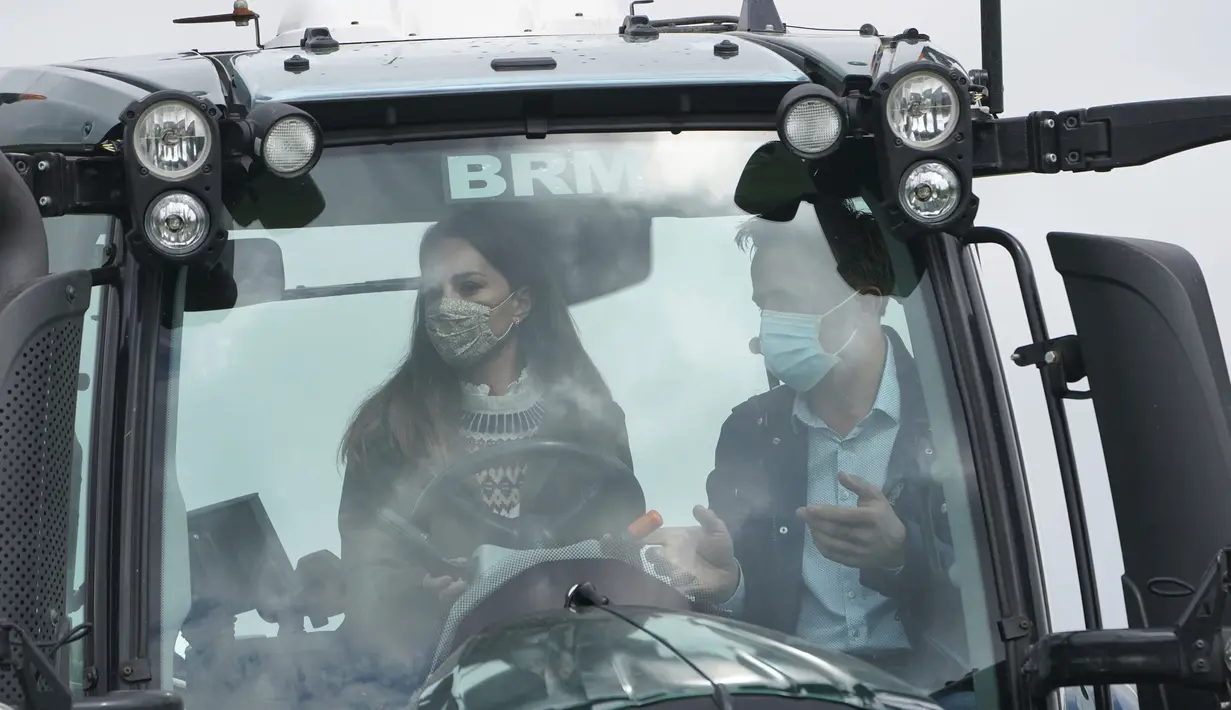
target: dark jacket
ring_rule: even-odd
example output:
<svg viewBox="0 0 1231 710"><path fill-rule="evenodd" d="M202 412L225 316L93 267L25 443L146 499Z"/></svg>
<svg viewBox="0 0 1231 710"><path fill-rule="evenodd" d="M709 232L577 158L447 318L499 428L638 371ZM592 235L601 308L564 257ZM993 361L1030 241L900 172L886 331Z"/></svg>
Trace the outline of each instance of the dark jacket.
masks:
<svg viewBox="0 0 1231 710"><path fill-rule="evenodd" d="M397 531L378 517L384 508L407 521L431 474L388 449L384 455L368 456L366 469L348 465L343 485L338 521L341 539L341 558L346 578L346 618L341 628L353 651L373 666L373 674L403 678L415 675L413 671L431 660L449 606L441 603L434 592L423 587L426 570L408 554L408 545ZM549 396L544 401L547 412L535 438L570 442L618 458L632 468L623 411L608 398L599 406ZM576 495L567 481L585 478L556 474L550 465L538 465L527 471L523 480L521 505L524 513L548 513ZM485 541L467 522L444 513L432 517L424 532L450 557L467 558ZM482 499L476 483L468 490L477 502Z"/></svg>
<svg viewBox="0 0 1231 710"><path fill-rule="evenodd" d="M706 483L710 507L728 525L742 570L746 599L742 620L789 634L795 633L805 587L801 570L808 527L797 518L796 511L807 499L807 429L792 415L796 393L781 385L736 407L723 425L716 451L715 469ZM894 353L901 398L901 418L887 473L884 491L907 530L906 562L901 571L861 570L861 585L892 599L914 650L929 658L936 656L943 660L932 672L953 679L967 672L965 647L955 649L953 640L940 644L932 631L943 629L943 638L965 639L959 592L948 576L954 557L941 486L932 479L933 448L926 406L914 361L894 330L884 329Z"/></svg>

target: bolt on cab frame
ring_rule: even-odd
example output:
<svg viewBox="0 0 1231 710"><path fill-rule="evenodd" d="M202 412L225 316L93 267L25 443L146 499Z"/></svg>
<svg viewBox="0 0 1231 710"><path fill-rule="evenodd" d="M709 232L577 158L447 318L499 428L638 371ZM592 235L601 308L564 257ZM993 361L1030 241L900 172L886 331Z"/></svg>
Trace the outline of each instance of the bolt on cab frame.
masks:
<svg viewBox="0 0 1231 710"><path fill-rule="evenodd" d="M854 36L791 33L771 0L745 0L740 16L653 20L633 9L611 41L593 47L596 69L546 51L551 38L510 38L461 74L358 82L361 76L318 71L347 46L344 28L306 27L295 45L281 37L257 52L182 55L174 60L97 60L41 70L0 70L0 374L0 544L6 575L0 582L1 701L35 710L78 708L176 708L181 702L172 692L151 689L155 650L149 640L156 595L139 579L151 561L150 500L159 496L151 451L153 363L147 362L166 304L167 273L180 267L211 275L203 298L234 302L242 242L228 239L228 226L243 220L244 194L266 190L279 201L312 203L311 171L331 149L364 144L503 136L541 137L602 132L777 131L779 139L752 153L735 190L735 203L747 214L785 223L821 189L859 199L897 241L927 256L981 480L996 568L996 612L1006 659L993 669L1006 689L1002 702L1017 708L1049 706L1057 689L1093 685L1100 710L1111 710L1110 684L1138 684L1144 708L1210 707L1231 701L1231 640L1223 614L1231 579L1231 477L1231 384L1201 269L1184 249L1156 242L1056 232L1047 236L1055 267L1063 276L1078 333L1054 339L1047 331L1029 258L1015 237L977 223L976 177L1125 168L1231 138L1231 96L1170 100L1003 117L998 2L983 0L984 69L968 71L915 29L887 37L867 25ZM1063 478L1088 631L1049 634L1035 541L1011 414L970 245L997 244L1012 255L1033 339L1013 354L1013 364L1040 370ZM1130 629L1102 629L1084 513L1065 415L1067 399L1091 399L1098 419L1123 550ZM107 329L98 347L100 379L91 440L85 625L68 630L66 588L73 524L74 424L83 324L95 287L104 287ZM50 274L45 218L90 214L112 216L116 222L99 267ZM949 116L947 124L904 133L893 117L921 110L901 97L926 95ZM76 699L67 692L63 647L83 645L86 685ZM673 37L712 33L704 57L675 50ZM649 56L661 62L662 75L633 77L620 66ZM260 21L242 2L233 13L190 21ZM357 293L414 288L393 280L355 285ZM477 163L465 168L472 178L516 182ZM155 130L168 124L194 127L192 135ZM1068 388L1086 378L1087 392ZM732 699L715 690L720 708Z"/></svg>

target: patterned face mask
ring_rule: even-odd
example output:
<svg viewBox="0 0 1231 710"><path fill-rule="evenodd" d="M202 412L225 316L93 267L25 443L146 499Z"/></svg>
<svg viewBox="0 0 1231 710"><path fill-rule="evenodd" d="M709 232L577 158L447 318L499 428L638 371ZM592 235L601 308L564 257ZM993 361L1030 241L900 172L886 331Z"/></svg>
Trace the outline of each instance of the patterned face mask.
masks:
<svg viewBox="0 0 1231 710"><path fill-rule="evenodd" d="M516 318L503 335L497 336L491 329L490 320L492 313L512 300L513 292L506 299L495 307L463 300L444 298L427 310L426 317L426 330L433 345L444 360L454 369L467 370L479 364L504 341L517 323Z"/></svg>

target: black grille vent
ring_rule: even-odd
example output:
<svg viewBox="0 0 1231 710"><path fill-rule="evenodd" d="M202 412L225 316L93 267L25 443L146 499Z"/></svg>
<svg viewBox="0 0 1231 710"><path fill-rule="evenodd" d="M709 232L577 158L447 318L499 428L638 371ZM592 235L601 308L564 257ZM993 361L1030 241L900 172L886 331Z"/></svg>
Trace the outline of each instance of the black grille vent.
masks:
<svg viewBox="0 0 1231 710"><path fill-rule="evenodd" d="M28 630L37 643L53 643L64 629L70 490L82 321L78 319L59 320L33 334L4 378L0 401L0 484L5 494L0 499L0 612ZM9 700L23 697L13 673L0 674L0 698Z"/></svg>

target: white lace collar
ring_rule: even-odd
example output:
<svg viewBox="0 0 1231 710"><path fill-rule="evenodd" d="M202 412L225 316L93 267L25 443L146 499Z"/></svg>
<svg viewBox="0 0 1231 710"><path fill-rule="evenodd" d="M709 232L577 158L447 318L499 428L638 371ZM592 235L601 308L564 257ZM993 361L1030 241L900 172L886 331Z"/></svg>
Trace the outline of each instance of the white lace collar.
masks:
<svg viewBox="0 0 1231 710"><path fill-rule="evenodd" d="M467 412L482 413L508 413L525 411L537 404L543 395L540 383L528 369L523 369L518 379L511 383L505 395L491 395L489 385L462 382L462 409Z"/></svg>

